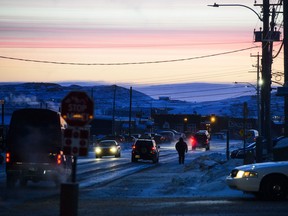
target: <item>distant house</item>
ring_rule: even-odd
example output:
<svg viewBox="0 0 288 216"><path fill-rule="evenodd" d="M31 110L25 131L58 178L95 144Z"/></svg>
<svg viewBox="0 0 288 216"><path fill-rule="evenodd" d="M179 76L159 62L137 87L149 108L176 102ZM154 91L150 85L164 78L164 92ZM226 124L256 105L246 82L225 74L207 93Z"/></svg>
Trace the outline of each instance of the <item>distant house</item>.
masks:
<svg viewBox="0 0 288 216"><path fill-rule="evenodd" d="M170 100L170 97L166 96L161 96L160 95L159 100L168 101Z"/></svg>

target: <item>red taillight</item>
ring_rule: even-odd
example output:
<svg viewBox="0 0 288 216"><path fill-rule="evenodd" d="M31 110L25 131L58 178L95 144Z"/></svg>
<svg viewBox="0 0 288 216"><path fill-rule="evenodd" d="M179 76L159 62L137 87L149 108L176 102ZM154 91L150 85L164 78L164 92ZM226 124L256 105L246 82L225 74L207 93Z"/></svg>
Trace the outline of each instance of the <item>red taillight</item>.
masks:
<svg viewBox="0 0 288 216"><path fill-rule="evenodd" d="M133 150L137 148L136 147L134 144L132 147Z"/></svg>
<svg viewBox="0 0 288 216"><path fill-rule="evenodd" d="M152 149L152 151L155 151L156 149L157 148L153 146Z"/></svg>
<svg viewBox="0 0 288 216"><path fill-rule="evenodd" d="M62 160L61 159L61 154L58 154L57 157L57 164L60 165Z"/></svg>
<svg viewBox="0 0 288 216"><path fill-rule="evenodd" d="M192 137L190 140L191 144L193 145L195 143L195 139Z"/></svg>
<svg viewBox="0 0 288 216"><path fill-rule="evenodd" d="M10 153L8 151L6 154L6 163L10 163L10 158L11 160L10 156Z"/></svg>

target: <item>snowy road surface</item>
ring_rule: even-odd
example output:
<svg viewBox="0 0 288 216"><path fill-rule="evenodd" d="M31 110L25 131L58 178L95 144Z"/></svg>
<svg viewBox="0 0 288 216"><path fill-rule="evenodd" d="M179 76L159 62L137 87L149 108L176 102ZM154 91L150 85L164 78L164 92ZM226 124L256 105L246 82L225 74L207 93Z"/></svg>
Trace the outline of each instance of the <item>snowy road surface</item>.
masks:
<svg viewBox="0 0 288 216"><path fill-rule="evenodd" d="M90 152L88 157L79 157L77 165L77 181L79 185L79 192L78 215L200 215L205 212L209 215L222 215L220 208L229 207L224 215L230 215L239 209L239 203L244 206L248 204L247 209L243 208L238 215L248 215L248 210L264 204L256 202L254 197L229 189L224 180L234 166L243 164L243 160L226 160L226 141L212 140L210 152L199 149L195 151L189 151L186 155L185 165L179 165L176 151L173 144L167 144L161 145L160 159L158 164L154 164L150 161L140 161L136 163L131 163L131 146L123 148L121 158L107 157L96 159L94 153ZM53 183L45 182L31 183L25 188L18 187L12 190L7 190L5 186L5 178L4 165L1 165L0 178L0 204L1 210L0 215L36 215L59 215L59 203L60 189L55 187ZM279 215L286 215L288 208L278 203L273 203L279 210ZM231 149L241 146L241 141L231 141ZM270 212L266 204L261 212L265 215ZM213 208L218 209L219 213L212 211ZM250 215L256 215L252 209ZM286 214L281 214L282 210Z"/></svg>

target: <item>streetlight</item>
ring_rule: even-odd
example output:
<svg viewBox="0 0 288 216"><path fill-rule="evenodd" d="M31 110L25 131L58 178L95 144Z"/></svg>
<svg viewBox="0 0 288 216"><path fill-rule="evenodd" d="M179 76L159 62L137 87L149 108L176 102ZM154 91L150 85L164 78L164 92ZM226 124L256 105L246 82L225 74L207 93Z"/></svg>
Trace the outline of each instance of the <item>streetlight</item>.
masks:
<svg viewBox="0 0 288 216"><path fill-rule="evenodd" d="M250 10L256 14L260 21L264 21L263 20L257 12L253 9L248 6L241 4L219 4L215 3L212 5L208 5L206 6L215 7L220 7L225 6L232 7L230 6L234 7L232 6L239 7L244 7Z"/></svg>
<svg viewBox="0 0 288 216"><path fill-rule="evenodd" d="M187 132L187 128L188 118L186 117L184 117L183 121L184 119L184 129L183 127L184 132L183 130L184 133Z"/></svg>
<svg viewBox="0 0 288 216"><path fill-rule="evenodd" d="M257 115L258 121L257 120L258 127L258 131L260 135L261 133L261 114L260 109L261 111L260 102L260 84L261 86L260 80L259 80L256 85L256 86L248 82L233 82L236 84L245 84L249 86L254 88L256 90L257 100Z"/></svg>
<svg viewBox="0 0 288 216"><path fill-rule="evenodd" d="M261 33L261 38L262 46L262 72L263 84L261 88L261 108L260 112L261 120L261 135L266 137L267 145L268 155L271 155L273 146L272 144L271 121L271 73L272 59L273 41L277 41L273 38L275 24L274 22L276 10L274 6L272 12L272 20L270 23L270 6L279 5L281 4L270 4L268 0L263 0L263 4L258 6L262 6L263 17L261 18L258 13L251 8L245 5L239 4L221 4L207 5L212 7L229 6L238 6L246 8L250 10L257 15L258 19L263 22L263 30ZM269 30L271 25L271 31Z"/></svg>

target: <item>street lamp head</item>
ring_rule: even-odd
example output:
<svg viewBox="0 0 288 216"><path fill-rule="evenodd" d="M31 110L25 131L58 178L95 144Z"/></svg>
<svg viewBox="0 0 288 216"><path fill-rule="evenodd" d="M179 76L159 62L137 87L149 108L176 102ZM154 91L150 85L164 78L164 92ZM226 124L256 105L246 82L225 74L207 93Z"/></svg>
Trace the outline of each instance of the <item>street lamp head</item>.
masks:
<svg viewBox="0 0 288 216"><path fill-rule="evenodd" d="M215 3L212 5L208 5L206 6L215 7L223 7L221 6L236 7L234 6L238 7L242 7L246 8L250 10L257 15L257 17L261 20L259 21L263 21L263 20L257 12L252 8L248 6L241 4L219 4Z"/></svg>
<svg viewBox="0 0 288 216"><path fill-rule="evenodd" d="M208 5L206 6L215 7L219 7L219 4L215 3L212 5Z"/></svg>

